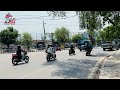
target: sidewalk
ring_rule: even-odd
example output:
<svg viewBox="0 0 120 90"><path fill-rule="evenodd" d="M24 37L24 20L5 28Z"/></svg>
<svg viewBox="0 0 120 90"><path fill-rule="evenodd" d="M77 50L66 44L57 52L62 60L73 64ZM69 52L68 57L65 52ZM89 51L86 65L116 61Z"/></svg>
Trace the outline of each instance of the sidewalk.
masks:
<svg viewBox="0 0 120 90"><path fill-rule="evenodd" d="M120 50L118 51L114 54L105 60L102 66L100 74L99 79L120 79Z"/></svg>

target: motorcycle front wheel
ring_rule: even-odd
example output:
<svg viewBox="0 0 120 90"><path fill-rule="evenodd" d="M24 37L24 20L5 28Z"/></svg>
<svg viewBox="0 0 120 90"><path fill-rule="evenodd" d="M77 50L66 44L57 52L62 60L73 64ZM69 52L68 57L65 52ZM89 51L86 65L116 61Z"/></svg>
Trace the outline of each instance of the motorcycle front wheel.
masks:
<svg viewBox="0 0 120 90"><path fill-rule="evenodd" d="M50 55L47 55L47 59L46 57L47 61L50 61Z"/></svg>
<svg viewBox="0 0 120 90"><path fill-rule="evenodd" d="M55 53L54 60L56 60L56 55Z"/></svg>
<svg viewBox="0 0 120 90"><path fill-rule="evenodd" d="M27 55L25 58L25 62L28 63L29 61L29 57Z"/></svg>

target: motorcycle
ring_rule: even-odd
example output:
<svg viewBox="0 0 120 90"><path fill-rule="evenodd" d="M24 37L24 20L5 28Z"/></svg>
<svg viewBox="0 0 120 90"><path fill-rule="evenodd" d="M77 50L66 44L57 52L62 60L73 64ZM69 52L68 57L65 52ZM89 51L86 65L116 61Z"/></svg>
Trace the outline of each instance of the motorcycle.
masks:
<svg viewBox="0 0 120 90"><path fill-rule="evenodd" d="M56 60L56 55L57 54L53 55L49 53L47 53L46 59L48 60L46 61L55 60Z"/></svg>
<svg viewBox="0 0 120 90"><path fill-rule="evenodd" d="M26 61L24 62L28 63L29 61L29 56L27 56L27 52L25 52L27 51L23 52L22 58L19 60L16 54L12 54L12 63L13 65L17 65L19 61L20 62Z"/></svg>
<svg viewBox="0 0 120 90"><path fill-rule="evenodd" d="M69 55L73 54L74 56L75 54L75 50L70 48L69 51Z"/></svg>
<svg viewBox="0 0 120 90"><path fill-rule="evenodd" d="M90 48L85 48L86 54L86 56L90 56L91 54L92 49Z"/></svg>

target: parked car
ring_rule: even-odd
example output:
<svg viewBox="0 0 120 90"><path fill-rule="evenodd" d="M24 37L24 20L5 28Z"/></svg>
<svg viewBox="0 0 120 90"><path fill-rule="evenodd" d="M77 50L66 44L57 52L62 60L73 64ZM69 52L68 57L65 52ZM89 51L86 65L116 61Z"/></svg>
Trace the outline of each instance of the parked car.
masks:
<svg viewBox="0 0 120 90"><path fill-rule="evenodd" d="M119 44L117 44L120 49L120 42L117 43Z"/></svg>
<svg viewBox="0 0 120 90"><path fill-rule="evenodd" d="M117 44L113 41L108 41L104 44L102 44L103 50L104 51L107 49L112 50L116 50L114 49L118 50L119 48Z"/></svg>
<svg viewBox="0 0 120 90"><path fill-rule="evenodd" d="M41 50L46 49L46 46L43 44L39 44L38 46L38 50Z"/></svg>
<svg viewBox="0 0 120 90"><path fill-rule="evenodd" d="M65 48L70 48L71 43L65 43Z"/></svg>

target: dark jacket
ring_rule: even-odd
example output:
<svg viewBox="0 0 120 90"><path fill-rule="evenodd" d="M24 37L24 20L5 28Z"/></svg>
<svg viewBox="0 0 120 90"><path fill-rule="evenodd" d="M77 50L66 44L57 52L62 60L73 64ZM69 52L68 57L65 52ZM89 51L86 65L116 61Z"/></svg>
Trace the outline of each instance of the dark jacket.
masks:
<svg viewBox="0 0 120 90"><path fill-rule="evenodd" d="M19 59L20 58L22 57L21 51L22 52L24 51L22 49L18 49L16 53Z"/></svg>
<svg viewBox="0 0 120 90"><path fill-rule="evenodd" d="M69 47L72 49L74 49L74 46L72 45Z"/></svg>
<svg viewBox="0 0 120 90"><path fill-rule="evenodd" d="M86 45L85 47L86 51L92 51L92 49L90 45Z"/></svg>

